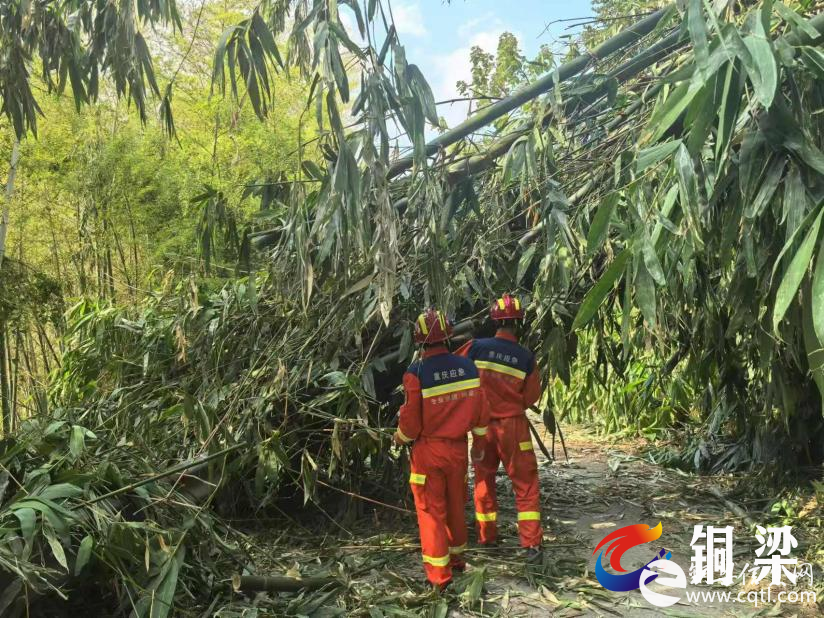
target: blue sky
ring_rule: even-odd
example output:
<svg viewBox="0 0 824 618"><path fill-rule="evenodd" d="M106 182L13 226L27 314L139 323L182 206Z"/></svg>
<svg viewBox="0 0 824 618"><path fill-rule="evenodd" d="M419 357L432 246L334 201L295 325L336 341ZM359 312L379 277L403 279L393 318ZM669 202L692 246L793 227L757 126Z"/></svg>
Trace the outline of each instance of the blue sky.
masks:
<svg viewBox="0 0 824 618"><path fill-rule="evenodd" d="M564 46L560 36L571 31L565 29L569 23L555 23L544 31L549 23L555 20L586 17L592 14L590 0L539 1L535 0L453 0L449 3L439 0L391 0L392 10L402 43L406 46L408 61L418 64L431 86L437 101L456 97L455 82L469 77L469 50L475 44L488 51L494 51L501 32L510 31L518 38L522 52L531 58L542 44L549 44L560 51ZM440 106L439 112L451 126L466 116L466 103L449 106Z"/></svg>

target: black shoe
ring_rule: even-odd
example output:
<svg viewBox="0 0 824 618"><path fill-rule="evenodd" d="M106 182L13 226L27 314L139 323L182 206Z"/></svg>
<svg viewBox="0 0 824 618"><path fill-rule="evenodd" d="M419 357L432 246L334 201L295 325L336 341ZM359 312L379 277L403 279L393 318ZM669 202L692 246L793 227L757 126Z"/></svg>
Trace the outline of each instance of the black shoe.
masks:
<svg viewBox="0 0 824 618"><path fill-rule="evenodd" d="M543 559L543 550L542 546L539 545L527 548L525 554L525 559L528 564L538 564L542 563Z"/></svg>
<svg viewBox="0 0 824 618"><path fill-rule="evenodd" d="M439 593L443 593L453 584L451 579L446 582L442 584L432 584L433 592Z"/></svg>

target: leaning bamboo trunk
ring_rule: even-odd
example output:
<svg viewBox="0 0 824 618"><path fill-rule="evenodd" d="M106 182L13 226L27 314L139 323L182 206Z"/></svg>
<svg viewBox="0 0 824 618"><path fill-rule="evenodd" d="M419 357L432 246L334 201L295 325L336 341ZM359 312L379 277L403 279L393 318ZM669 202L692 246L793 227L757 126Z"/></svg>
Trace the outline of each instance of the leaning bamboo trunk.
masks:
<svg viewBox="0 0 824 618"><path fill-rule="evenodd" d="M426 146L427 156L435 155L439 150L455 143L481 128L543 94L551 91L561 83L585 71L593 61L600 60L635 43L652 31L669 11L672 5L668 5L622 31L593 50L589 51L562 65L555 71L548 73L536 81L520 89L511 95L478 112L457 126L433 139ZM389 169L388 178L394 178L413 166L413 157L406 157L397 160Z"/></svg>

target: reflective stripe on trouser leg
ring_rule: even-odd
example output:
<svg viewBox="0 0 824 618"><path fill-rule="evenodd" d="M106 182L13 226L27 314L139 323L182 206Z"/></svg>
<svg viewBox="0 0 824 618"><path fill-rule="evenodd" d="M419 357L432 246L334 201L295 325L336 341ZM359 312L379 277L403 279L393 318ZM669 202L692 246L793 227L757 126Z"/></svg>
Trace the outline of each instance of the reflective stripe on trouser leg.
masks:
<svg viewBox="0 0 824 618"><path fill-rule="evenodd" d="M425 484L410 483L415 502L420 534L422 561L427 578L432 584L441 585L451 580L451 572L448 537L446 521L446 481L443 473L438 470L426 469ZM421 460L426 461L427 450L425 444L417 444L413 453L413 474L421 474L419 468Z"/></svg>
<svg viewBox="0 0 824 618"><path fill-rule="evenodd" d="M480 461L474 463L475 486L474 491L474 499L476 515L476 525L478 536L478 542L482 544L491 544L497 539L497 514L496 473L500 463L496 441L496 423L492 422L489 426L487 440L484 451L484 458Z"/></svg>
<svg viewBox="0 0 824 618"><path fill-rule="evenodd" d="M450 566L453 568L457 568L461 569L465 567L464 553L466 548L466 544L455 547L449 547L450 561Z"/></svg>
<svg viewBox="0 0 824 618"><path fill-rule="evenodd" d="M524 511L518 513L517 517L519 536L522 542L522 546L529 547L541 544L542 537L541 520L541 514L537 511Z"/></svg>

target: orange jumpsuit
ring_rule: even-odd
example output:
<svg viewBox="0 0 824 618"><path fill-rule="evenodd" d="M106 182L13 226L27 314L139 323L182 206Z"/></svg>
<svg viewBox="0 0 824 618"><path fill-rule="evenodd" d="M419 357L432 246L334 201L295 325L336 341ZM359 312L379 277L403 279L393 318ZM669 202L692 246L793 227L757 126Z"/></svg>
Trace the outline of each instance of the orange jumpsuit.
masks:
<svg viewBox="0 0 824 618"><path fill-rule="evenodd" d="M494 338L471 340L456 352L473 360L479 370L482 386L490 407L490 421L484 458L475 464L475 497L476 518L480 544L491 544L497 539L497 513L496 474L501 461L512 482L518 514L518 527L521 547L533 547L541 544L543 535L541 523L537 461L533 448L525 410L539 399L541 390L536 364L532 353L517 343L517 339L507 331L499 330Z"/></svg>
<svg viewBox="0 0 824 618"><path fill-rule="evenodd" d="M405 442L412 443L410 483L416 506L425 572L429 582L442 586L451 580L453 567L464 567L463 555L467 540L467 529L463 506L467 499L467 433L471 430L477 442L485 440L489 412L476 367L470 360L449 353L445 346L435 346L424 350L421 360L414 363L408 368L403 378L406 400L401 408L397 435Z"/></svg>

